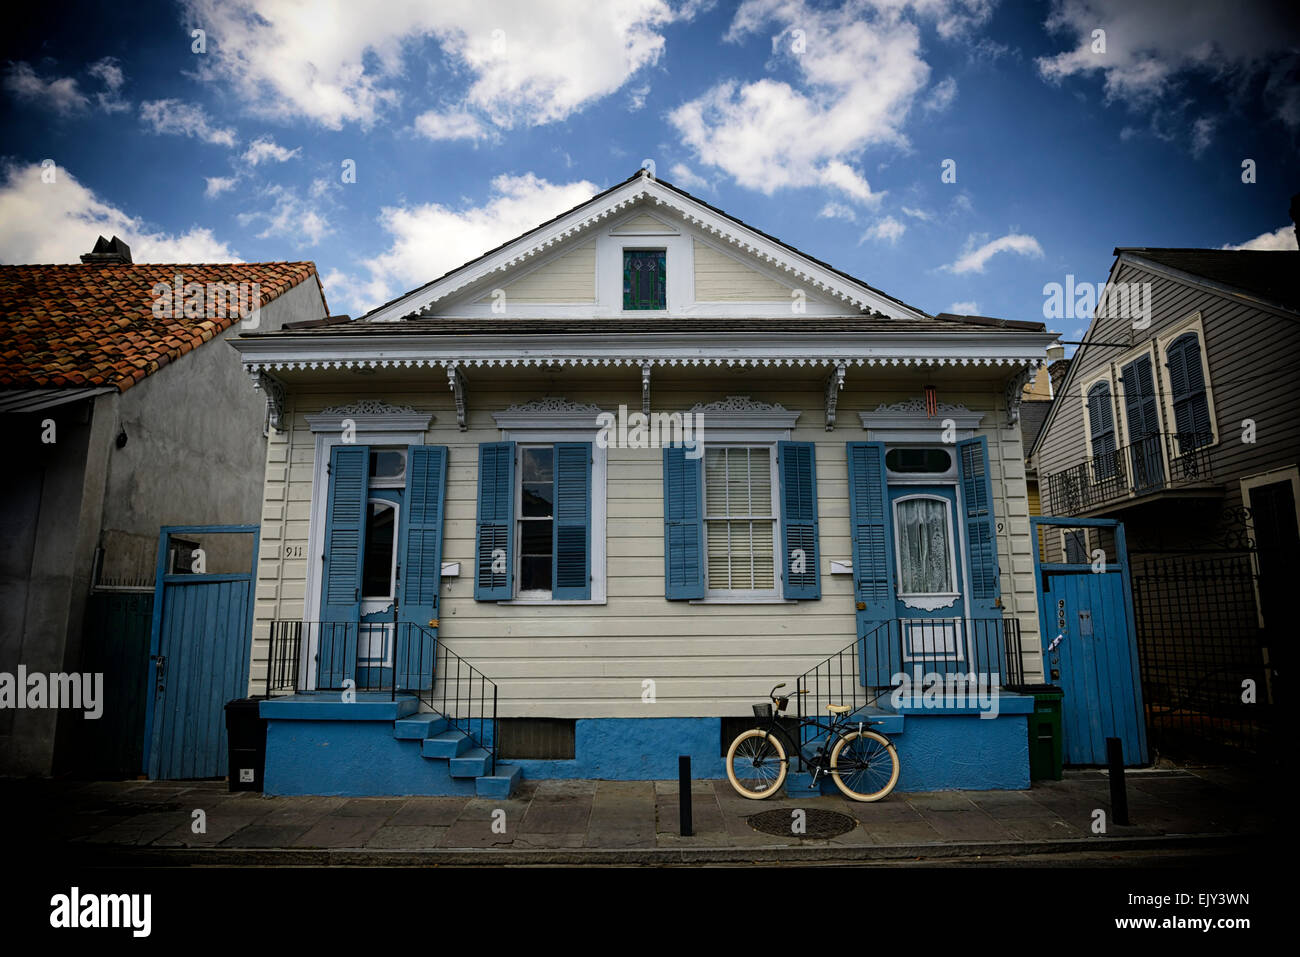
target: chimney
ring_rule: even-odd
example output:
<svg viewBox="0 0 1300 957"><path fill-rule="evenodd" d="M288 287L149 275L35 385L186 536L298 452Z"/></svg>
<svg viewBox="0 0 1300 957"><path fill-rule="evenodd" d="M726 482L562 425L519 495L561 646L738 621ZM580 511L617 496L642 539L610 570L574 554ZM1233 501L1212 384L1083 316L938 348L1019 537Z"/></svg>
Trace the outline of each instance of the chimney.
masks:
<svg viewBox="0 0 1300 957"><path fill-rule="evenodd" d="M115 235L110 242L101 235L90 253L80 255L80 259L83 264L132 264L132 259L130 249L128 245Z"/></svg>

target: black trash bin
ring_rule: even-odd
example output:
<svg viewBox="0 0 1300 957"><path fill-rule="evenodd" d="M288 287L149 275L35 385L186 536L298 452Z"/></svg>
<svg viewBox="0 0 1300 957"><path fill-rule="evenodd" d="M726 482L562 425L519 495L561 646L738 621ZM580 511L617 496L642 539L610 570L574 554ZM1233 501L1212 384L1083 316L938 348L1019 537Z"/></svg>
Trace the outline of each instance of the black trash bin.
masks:
<svg viewBox="0 0 1300 957"><path fill-rule="evenodd" d="M228 738L228 778L230 791L262 791L266 749L267 721L259 716L260 698L244 698L230 701L225 706L226 727Z"/></svg>

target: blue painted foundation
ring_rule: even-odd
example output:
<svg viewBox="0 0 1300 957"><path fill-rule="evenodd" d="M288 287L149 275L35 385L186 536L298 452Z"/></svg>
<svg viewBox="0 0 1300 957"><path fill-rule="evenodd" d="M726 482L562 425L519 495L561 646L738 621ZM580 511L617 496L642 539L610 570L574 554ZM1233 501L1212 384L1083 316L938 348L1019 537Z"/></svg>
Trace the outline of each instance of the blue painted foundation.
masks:
<svg viewBox="0 0 1300 957"><path fill-rule="evenodd" d="M440 749L426 740L394 737L410 725L400 722L415 711L414 699L360 698L355 704L342 704L336 696L321 695L264 701L261 710L268 723L265 789L269 794L374 795L447 795L476 793L474 778L452 777L450 762L421 756ZM871 713L897 748L902 766L898 791L1022 789L1030 787L1027 718L1034 704L1031 697L1003 694L997 718L983 718L974 708L957 708L932 701ZM722 779L726 776L720 751L720 718L597 718L576 720L574 760L499 760L498 770L517 768L525 779L672 780L678 776L678 755L690 755L694 779ZM792 772L788 789L793 793L806 793L807 780ZM504 786L481 778L478 793ZM834 793L833 781L823 782L827 793ZM490 741L492 728L487 728L483 739Z"/></svg>

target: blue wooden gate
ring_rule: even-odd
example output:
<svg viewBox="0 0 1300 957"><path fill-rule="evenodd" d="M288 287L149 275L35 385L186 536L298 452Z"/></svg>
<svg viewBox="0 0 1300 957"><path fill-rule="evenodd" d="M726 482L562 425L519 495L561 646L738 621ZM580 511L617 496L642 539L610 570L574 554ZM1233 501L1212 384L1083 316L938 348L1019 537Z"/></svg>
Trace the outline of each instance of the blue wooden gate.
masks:
<svg viewBox="0 0 1300 957"><path fill-rule="evenodd" d="M1122 524L1116 520L1036 517L1031 519L1032 542L1039 542L1039 526L1113 530L1115 553L1096 563L1045 562L1041 548L1036 548L1035 558L1045 678L1065 691L1062 714L1065 764L1098 765L1107 763L1106 738L1121 738L1125 765L1148 764L1145 713L1142 700L1128 561Z"/></svg>
<svg viewBox="0 0 1300 957"><path fill-rule="evenodd" d="M145 766L150 779L187 779L225 776L228 750L223 706L231 699L248 696L253 574L257 553L258 525L240 526L170 526L161 528L154 605L144 747ZM187 534L207 543L224 543L225 536L251 535L251 556L247 571L214 573L178 571L178 553L186 564L192 559ZM220 568L230 567L230 559L219 563Z"/></svg>

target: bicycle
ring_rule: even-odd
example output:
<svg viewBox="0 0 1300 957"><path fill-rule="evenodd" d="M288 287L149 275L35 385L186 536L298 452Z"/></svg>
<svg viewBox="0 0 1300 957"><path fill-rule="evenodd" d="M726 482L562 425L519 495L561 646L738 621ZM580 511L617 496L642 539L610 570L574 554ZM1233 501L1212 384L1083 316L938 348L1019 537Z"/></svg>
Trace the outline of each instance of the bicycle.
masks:
<svg viewBox="0 0 1300 957"><path fill-rule="evenodd" d="M782 683L775 686L769 696L771 703L753 705L755 716L766 724L739 734L728 749L725 764L730 783L742 797L758 800L766 799L779 791L789 771L789 752L799 754L812 770L812 787L816 787L819 776L829 773L840 791L848 798L862 802L875 802L887 796L897 783L901 768L896 750L885 735L864 728L870 725L881 725L882 721L850 721L845 717L854 709L841 705L827 705L831 722L826 725L814 718L799 718L800 739L805 726L826 732L826 738L811 755L805 755L778 720L789 703L789 697L775 694L786 685Z"/></svg>

